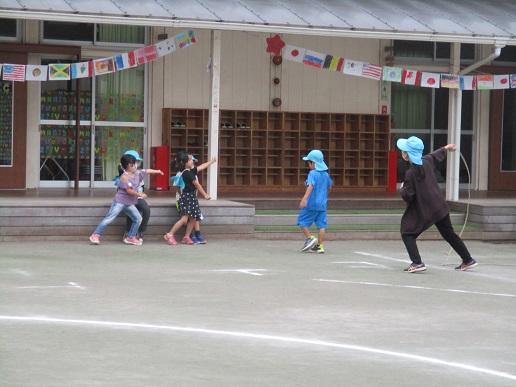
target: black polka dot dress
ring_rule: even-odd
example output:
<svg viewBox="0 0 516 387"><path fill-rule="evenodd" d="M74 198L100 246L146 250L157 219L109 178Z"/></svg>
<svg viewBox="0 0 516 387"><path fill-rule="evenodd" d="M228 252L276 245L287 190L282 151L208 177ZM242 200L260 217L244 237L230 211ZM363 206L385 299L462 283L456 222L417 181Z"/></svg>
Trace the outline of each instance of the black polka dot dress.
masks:
<svg viewBox="0 0 516 387"><path fill-rule="evenodd" d="M178 201L179 210L180 216L188 216L198 221L202 220L203 218L197 197L195 192L191 192L183 191Z"/></svg>

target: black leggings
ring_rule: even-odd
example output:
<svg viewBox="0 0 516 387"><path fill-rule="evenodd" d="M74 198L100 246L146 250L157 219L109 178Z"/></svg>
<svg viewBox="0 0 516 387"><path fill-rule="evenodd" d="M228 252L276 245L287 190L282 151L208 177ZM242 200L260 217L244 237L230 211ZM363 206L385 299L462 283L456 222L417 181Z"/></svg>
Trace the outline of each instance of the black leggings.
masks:
<svg viewBox="0 0 516 387"><path fill-rule="evenodd" d="M143 199L138 199L137 203L135 206L142 216L142 221L139 228L138 233L141 237L146 230L147 226L150 216L150 208L147 202ZM127 216L126 225L126 231L127 233L130 229L132 223L131 219Z"/></svg>
<svg viewBox="0 0 516 387"><path fill-rule="evenodd" d="M464 243L458 235L454 231L451 222L449 213L444 218L437 222L435 224L442 237L447 241L462 259L464 263L471 261L472 258ZM417 246L416 241L417 237L421 234L402 234L402 239L405 245L411 261L415 264L421 264L422 262Z"/></svg>

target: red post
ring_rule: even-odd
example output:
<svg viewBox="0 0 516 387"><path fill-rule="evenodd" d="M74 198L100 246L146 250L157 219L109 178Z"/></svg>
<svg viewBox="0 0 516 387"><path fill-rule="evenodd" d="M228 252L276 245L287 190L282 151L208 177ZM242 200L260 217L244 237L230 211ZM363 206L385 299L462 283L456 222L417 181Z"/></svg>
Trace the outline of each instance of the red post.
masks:
<svg viewBox="0 0 516 387"><path fill-rule="evenodd" d="M392 193L396 192L397 176L397 151L391 149L388 153L388 177L387 192Z"/></svg>
<svg viewBox="0 0 516 387"><path fill-rule="evenodd" d="M151 175L150 182L150 189L161 191L169 190L170 169L169 152L169 148L166 146L157 146L151 148L151 169L158 169L163 171L164 175Z"/></svg>

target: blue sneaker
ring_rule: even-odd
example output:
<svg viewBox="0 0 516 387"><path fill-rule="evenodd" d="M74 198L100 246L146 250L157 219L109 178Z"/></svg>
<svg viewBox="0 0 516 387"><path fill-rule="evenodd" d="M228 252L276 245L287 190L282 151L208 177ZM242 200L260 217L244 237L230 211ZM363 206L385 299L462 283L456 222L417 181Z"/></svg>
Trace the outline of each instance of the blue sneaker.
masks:
<svg viewBox="0 0 516 387"><path fill-rule="evenodd" d="M198 233L197 231L196 235L196 239L197 239L199 244L206 244L207 242L199 231Z"/></svg>
<svg viewBox="0 0 516 387"><path fill-rule="evenodd" d="M192 233L190 237L194 244L200 244L198 237L193 233Z"/></svg>

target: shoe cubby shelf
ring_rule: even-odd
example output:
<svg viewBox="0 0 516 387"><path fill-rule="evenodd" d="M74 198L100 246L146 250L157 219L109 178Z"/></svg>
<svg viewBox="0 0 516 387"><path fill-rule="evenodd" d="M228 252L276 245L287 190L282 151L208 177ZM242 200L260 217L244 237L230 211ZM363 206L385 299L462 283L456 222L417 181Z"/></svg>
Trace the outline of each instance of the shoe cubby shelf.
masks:
<svg viewBox="0 0 516 387"><path fill-rule="evenodd" d="M334 113L329 114L315 113L220 110L218 180L220 189L224 191L277 191L302 189L308 171L306 164L301 158L312 149L319 149L323 151L337 192L350 189L373 190L385 189L387 184L387 154L389 147L390 117L385 115ZM207 160L208 130L208 110L165 108L163 112L163 144L169 146L172 160L178 150L185 150L193 154L203 162Z"/></svg>

